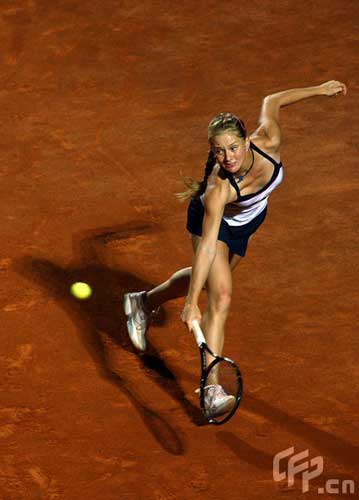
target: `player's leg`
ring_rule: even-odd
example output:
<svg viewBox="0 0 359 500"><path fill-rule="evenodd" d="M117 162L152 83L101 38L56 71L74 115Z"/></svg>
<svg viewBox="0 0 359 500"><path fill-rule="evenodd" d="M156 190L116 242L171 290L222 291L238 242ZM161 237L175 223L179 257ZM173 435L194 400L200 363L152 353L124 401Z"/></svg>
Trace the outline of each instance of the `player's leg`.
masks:
<svg viewBox="0 0 359 500"><path fill-rule="evenodd" d="M227 245L222 241L218 240L217 243L216 255L208 276L206 284L207 292L207 307L202 317L201 325L208 345L213 350L215 354L222 354L224 339L224 329L231 302L232 290L232 272L229 260L229 250ZM217 415L225 413L231 410L235 402L235 398L233 394L227 393L225 389L221 384L221 374L215 371L219 366L217 363L206 379L206 384L204 396L204 404L208 415ZM207 355L207 366L212 360L212 356Z"/></svg>
<svg viewBox="0 0 359 500"><path fill-rule="evenodd" d="M145 299L145 305L147 310L153 310L158 308L162 304L170 300L185 296L188 291L191 275L192 267L187 267L177 271L168 279L151 290L147 291Z"/></svg>
<svg viewBox="0 0 359 500"><path fill-rule="evenodd" d="M224 326L228 315L232 292L232 273L242 259L241 256L230 251L224 242L217 240L217 249L215 262L212 266L206 283L206 287L208 295L207 307L202 316L201 324L205 333L206 340L211 349L218 355L222 354L224 342ZM209 356L208 364L213 359ZM250 241L253 235L249 236Z"/></svg>
<svg viewBox="0 0 359 500"><path fill-rule="evenodd" d="M177 271L167 280L148 292L128 293L124 295L124 309L125 313L128 317L127 326L128 332L132 342L136 348L142 351L146 350L146 341L145 336L149 322L152 316L152 311L155 311L163 302L187 295L190 282L192 267L188 267ZM193 238L192 242L195 251L198 245L200 237L195 237L199 239ZM229 255L227 250L226 258L228 262Z"/></svg>
<svg viewBox="0 0 359 500"><path fill-rule="evenodd" d="M177 271L168 279L151 290L147 291L145 302L146 310L149 311L157 309L162 304L170 300L186 296L187 295L190 282L192 267L187 267ZM237 254L229 253L228 258L232 272L242 258ZM191 237L193 250L195 253L201 240L200 236L192 234Z"/></svg>
<svg viewBox="0 0 359 500"><path fill-rule="evenodd" d="M217 354L222 354L224 342L224 333L225 323L228 316L232 294L232 273L229 261L229 253L228 246L223 242L218 239L217 244L216 256L212 265L206 282L207 296L207 306L203 314L201 324L207 342L210 348ZM208 355L208 364L213 360L212 356ZM210 383L217 383L214 380Z"/></svg>

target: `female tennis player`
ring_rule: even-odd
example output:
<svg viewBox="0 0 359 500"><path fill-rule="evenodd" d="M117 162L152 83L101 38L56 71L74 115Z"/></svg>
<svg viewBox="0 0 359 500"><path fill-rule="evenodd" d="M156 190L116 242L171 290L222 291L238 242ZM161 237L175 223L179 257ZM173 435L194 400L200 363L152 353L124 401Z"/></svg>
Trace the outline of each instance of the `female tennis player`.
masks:
<svg viewBox="0 0 359 500"><path fill-rule="evenodd" d="M208 129L209 152L204 177L201 183L187 177L183 178L188 190L175 194L181 201L191 198L187 213L187 228L191 237L194 254L192 266L177 271L167 280L151 290L124 294L124 309L128 317L127 326L130 338L134 346L142 352L146 349L146 331L159 306L167 301L181 297L186 297L181 319L191 331L193 319L199 321L208 345L215 354L221 355L224 342L224 330L231 302L233 271L246 253L248 242L264 221L267 213L268 196L282 182L283 172L280 156L281 134L279 117L280 107L314 96L336 96L342 92L346 96L347 86L339 81L332 80L317 86L291 89L272 94L263 99L257 129L249 136L242 120L231 113L221 113L210 121ZM212 380L207 387L205 402L207 408L216 412L216 405L222 405L227 396L218 380ZM197 301L203 288L207 293L207 306L202 317ZM207 365L213 360L208 355Z"/></svg>

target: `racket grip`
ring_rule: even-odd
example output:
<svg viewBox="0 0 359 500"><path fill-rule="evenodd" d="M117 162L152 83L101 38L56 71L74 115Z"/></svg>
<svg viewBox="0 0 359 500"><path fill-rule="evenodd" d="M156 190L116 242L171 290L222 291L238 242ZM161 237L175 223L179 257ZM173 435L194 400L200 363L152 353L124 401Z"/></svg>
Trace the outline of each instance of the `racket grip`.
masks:
<svg viewBox="0 0 359 500"><path fill-rule="evenodd" d="M194 334L196 341L196 342L199 347L204 343L206 343L205 338L202 331L200 326L197 320L193 320L192 323L192 330Z"/></svg>

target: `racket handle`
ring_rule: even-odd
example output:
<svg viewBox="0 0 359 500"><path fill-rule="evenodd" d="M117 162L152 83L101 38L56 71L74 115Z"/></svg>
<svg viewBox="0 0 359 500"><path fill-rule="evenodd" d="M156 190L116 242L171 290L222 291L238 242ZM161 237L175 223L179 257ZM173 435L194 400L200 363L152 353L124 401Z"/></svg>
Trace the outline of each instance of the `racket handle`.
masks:
<svg viewBox="0 0 359 500"><path fill-rule="evenodd" d="M206 343L205 338L202 331L200 326L197 320L193 320L192 323L192 330L194 334L196 341L196 342L199 347L204 343Z"/></svg>

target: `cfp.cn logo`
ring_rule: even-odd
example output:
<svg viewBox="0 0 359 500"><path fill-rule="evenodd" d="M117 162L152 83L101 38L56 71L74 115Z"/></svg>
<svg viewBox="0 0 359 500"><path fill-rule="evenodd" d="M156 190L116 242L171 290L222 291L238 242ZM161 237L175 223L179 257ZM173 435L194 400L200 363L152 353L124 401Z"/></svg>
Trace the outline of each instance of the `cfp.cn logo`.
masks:
<svg viewBox="0 0 359 500"><path fill-rule="evenodd" d="M301 475L302 483L302 492L305 493L309 491L309 482L322 474L324 467L323 456L318 456L308 460L309 454L308 449L295 455L293 446L276 454L273 460L273 477L274 481L281 481L287 479L287 483L289 487L294 485L295 476ZM328 479L323 487L318 488L318 494L328 493L333 494L355 494L355 482L352 480L345 480L341 481L338 479ZM283 470L283 463L285 464Z"/></svg>

